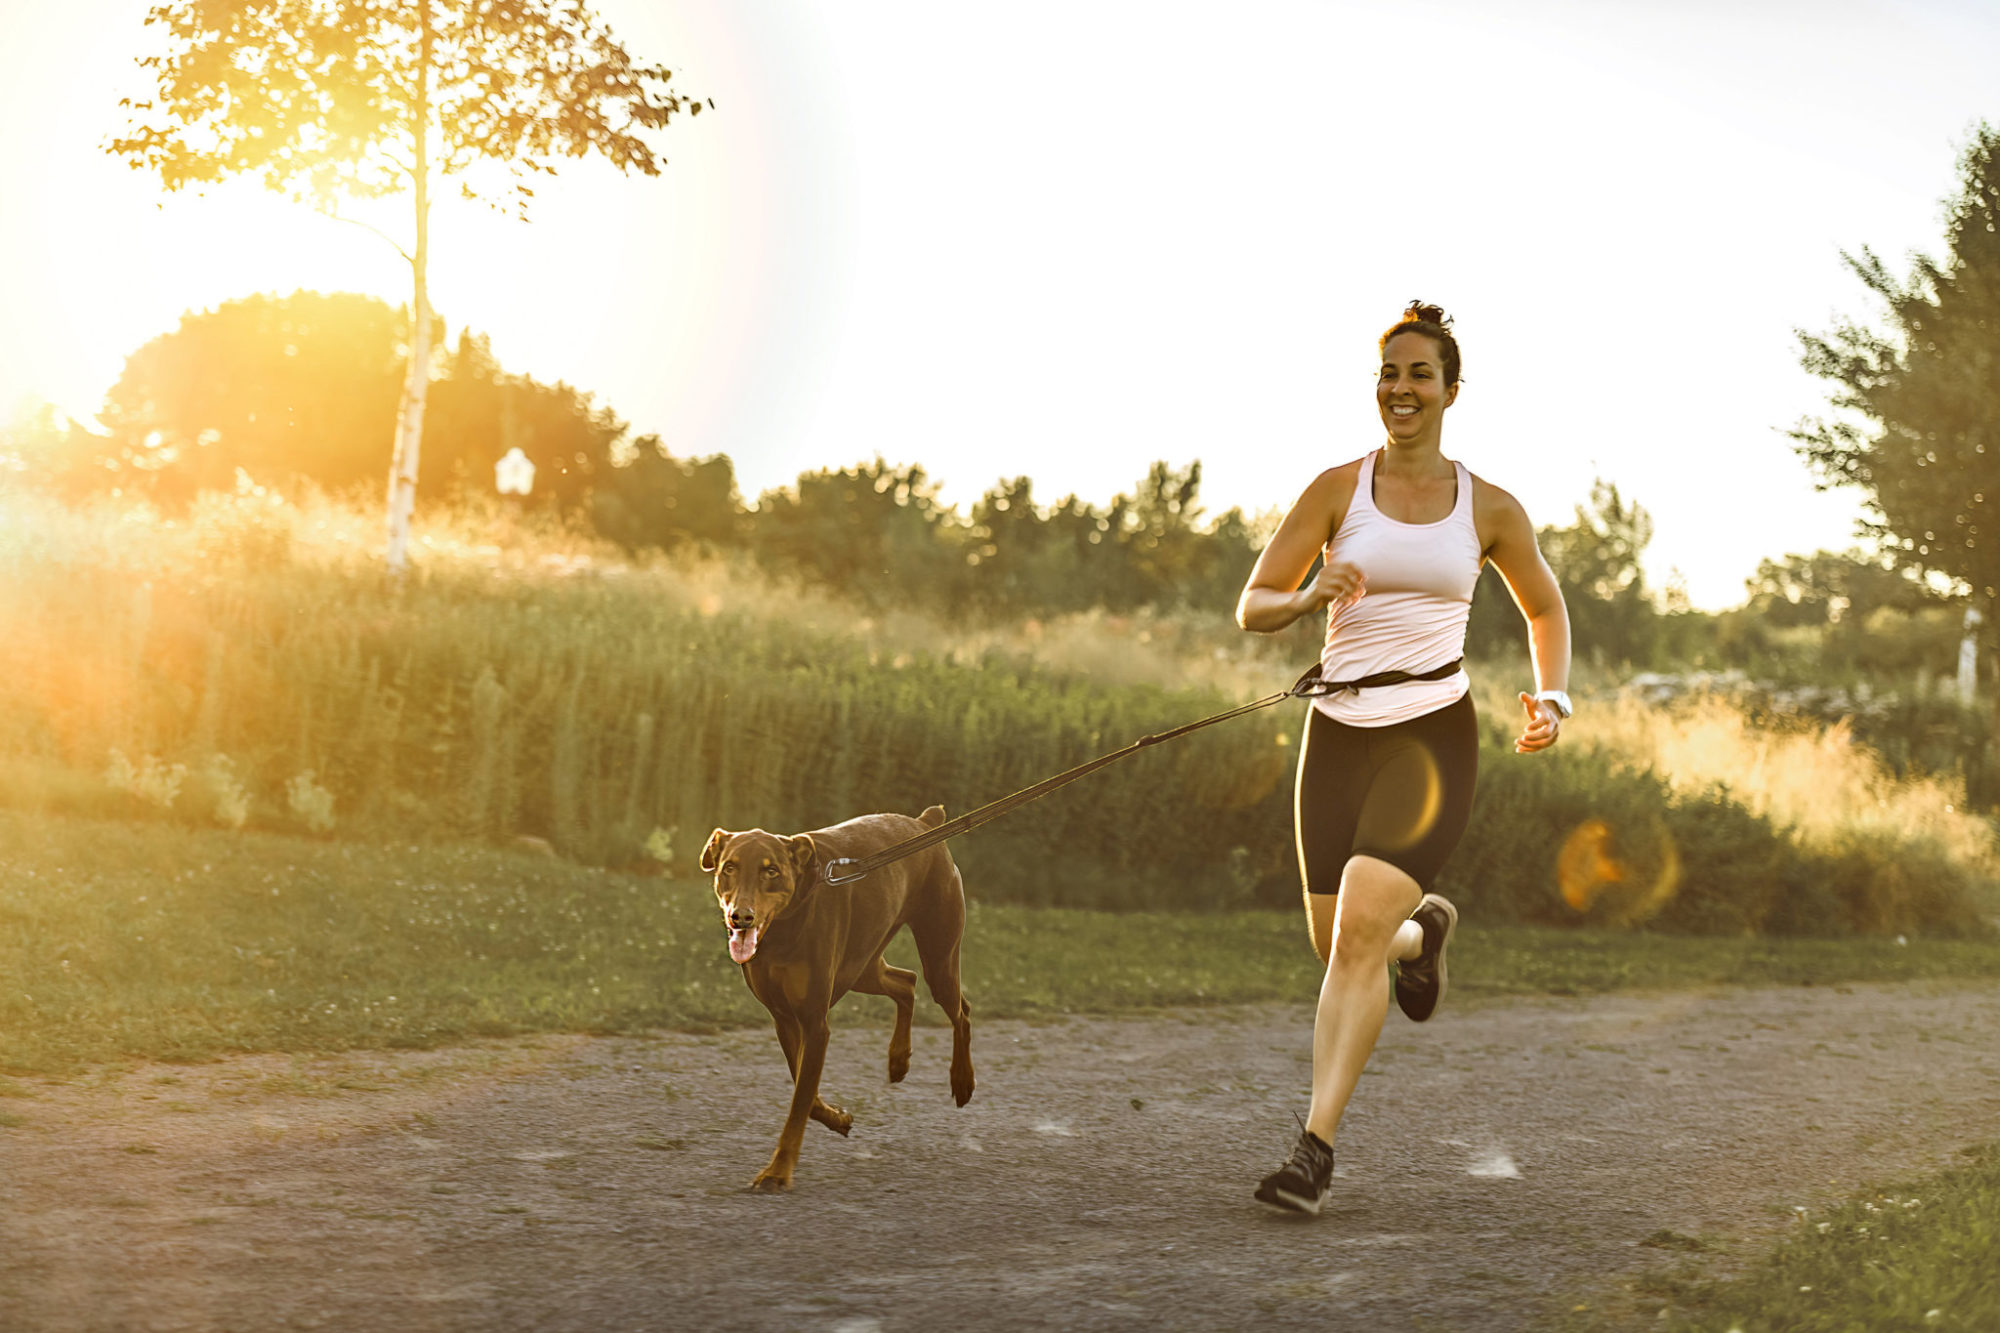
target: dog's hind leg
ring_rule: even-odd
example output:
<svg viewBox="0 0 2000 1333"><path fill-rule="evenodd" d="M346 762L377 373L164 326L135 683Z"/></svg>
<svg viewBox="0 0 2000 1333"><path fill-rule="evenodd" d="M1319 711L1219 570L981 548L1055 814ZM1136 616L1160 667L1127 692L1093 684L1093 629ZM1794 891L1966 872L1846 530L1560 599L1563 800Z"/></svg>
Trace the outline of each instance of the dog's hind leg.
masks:
<svg viewBox="0 0 2000 1333"><path fill-rule="evenodd" d="M788 1067L796 1083L799 1067L799 1053L804 1040L798 1022L788 1017L774 1019L779 1039L786 1056ZM853 1117L843 1109L832 1105L815 1095L809 1117L844 1136L849 1135Z"/></svg>
<svg viewBox="0 0 2000 1333"><path fill-rule="evenodd" d="M888 1079L892 1084L905 1079L909 1065L916 976L913 972L889 965L879 953L853 984L852 989L860 993L883 995L893 1000L896 1006L896 1014L888 1055Z"/></svg>
<svg viewBox="0 0 2000 1333"><path fill-rule="evenodd" d="M925 980L934 999L951 1022L954 1036L949 1079L956 1105L964 1106L973 1094L975 1082L970 1052L970 1005L963 992L960 974L960 946L965 918L962 883L954 866L950 871L950 891L937 895L910 923L921 960Z"/></svg>

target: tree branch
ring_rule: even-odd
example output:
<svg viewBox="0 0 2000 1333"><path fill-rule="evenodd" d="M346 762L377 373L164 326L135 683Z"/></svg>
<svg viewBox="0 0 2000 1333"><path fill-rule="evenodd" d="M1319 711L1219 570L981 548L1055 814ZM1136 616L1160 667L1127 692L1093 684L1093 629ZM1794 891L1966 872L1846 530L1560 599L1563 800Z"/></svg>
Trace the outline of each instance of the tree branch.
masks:
<svg viewBox="0 0 2000 1333"><path fill-rule="evenodd" d="M371 224L355 219L342 216L337 212L329 208L317 207L314 210L330 220L360 227L375 234L386 242L414 268L415 258L392 237Z"/></svg>

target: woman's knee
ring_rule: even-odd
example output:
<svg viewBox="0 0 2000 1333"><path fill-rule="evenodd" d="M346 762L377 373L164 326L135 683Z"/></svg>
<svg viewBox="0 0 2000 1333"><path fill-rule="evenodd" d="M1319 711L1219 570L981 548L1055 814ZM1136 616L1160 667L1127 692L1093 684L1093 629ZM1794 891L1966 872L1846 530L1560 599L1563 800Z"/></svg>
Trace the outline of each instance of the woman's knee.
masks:
<svg viewBox="0 0 2000 1333"><path fill-rule="evenodd" d="M1369 856L1354 856L1345 864L1332 941L1334 963L1348 961L1373 965L1379 963L1396 931L1421 901L1422 889L1412 877L1388 862Z"/></svg>

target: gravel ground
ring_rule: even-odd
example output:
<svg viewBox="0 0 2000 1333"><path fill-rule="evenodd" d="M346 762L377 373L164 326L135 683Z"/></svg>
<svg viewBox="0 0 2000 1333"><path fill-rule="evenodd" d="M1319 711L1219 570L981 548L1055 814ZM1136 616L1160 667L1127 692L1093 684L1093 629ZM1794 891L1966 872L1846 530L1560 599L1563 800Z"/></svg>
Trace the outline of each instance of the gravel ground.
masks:
<svg viewBox="0 0 2000 1333"><path fill-rule="evenodd" d="M1672 1247L1701 1239L1710 1266L1759 1253L1801 1207L1943 1163L1963 1144L2000 1138L2000 987L1851 987L1529 1000L1451 1008L1420 1029L1394 1016L1341 1133L1336 1191L1320 1219L1287 1220L1254 1205L1249 1190L1289 1149L1309 1072L1307 1006L974 1024L978 1095L960 1111L946 1089L949 1030L920 1027L909 1080L885 1084L886 1000L851 999L839 1008L823 1094L856 1113L850 1139L810 1125L794 1193L760 1197L744 1189L769 1154L789 1091L780 1053L768 1032L526 1040L427 1052L241 1058L200 1066L140 1066L58 1084L17 1079L0 1105L0 1329L815 1329L1210 1328L1533 1329L1580 1302L1647 1317L1626 1289L1633 1274L1691 1259Z"/></svg>

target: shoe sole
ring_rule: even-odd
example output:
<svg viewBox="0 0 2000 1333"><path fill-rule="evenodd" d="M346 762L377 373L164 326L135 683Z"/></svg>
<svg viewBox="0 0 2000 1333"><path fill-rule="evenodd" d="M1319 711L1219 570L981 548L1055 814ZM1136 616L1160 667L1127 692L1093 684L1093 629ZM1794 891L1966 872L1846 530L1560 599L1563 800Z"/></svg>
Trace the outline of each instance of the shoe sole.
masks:
<svg viewBox="0 0 2000 1333"><path fill-rule="evenodd" d="M1458 911L1449 900L1434 894L1426 894L1425 898L1443 909L1446 921L1435 964L1437 983L1436 999L1432 1011L1432 1017L1447 995L1448 981L1446 963L1447 950L1458 921Z"/></svg>
<svg viewBox="0 0 2000 1333"><path fill-rule="evenodd" d="M1426 905L1434 905L1443 911L1445 923L1434 966L1436 984L1435 993L1430 1010L1422 1019L1412 1019L1419 1022L1429 1021L1442 1005L1448 991L1448 978L1446 960L1449 943L1458 922L1458 912L1454 905L1447 899L1435 894L1426 893L1420 901L1419 912Z"/></svg>

